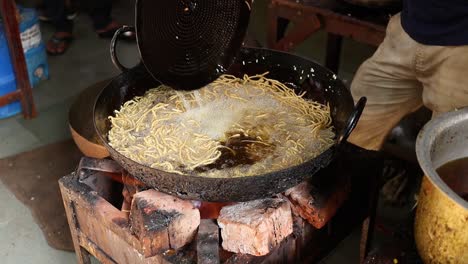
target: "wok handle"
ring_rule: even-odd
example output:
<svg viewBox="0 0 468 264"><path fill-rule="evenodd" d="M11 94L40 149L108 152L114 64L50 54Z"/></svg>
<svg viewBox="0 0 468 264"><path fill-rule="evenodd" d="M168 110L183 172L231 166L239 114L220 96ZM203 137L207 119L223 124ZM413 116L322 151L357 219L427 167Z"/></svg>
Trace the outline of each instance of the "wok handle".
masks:
<svg viewBox="0 0 468 264"><path fill-rule="evenodd" d="M117 30L112 38L110 46L110 52L111 58L113 63L116 68L123 72L129 70L129 69L122 65L118 59L116 49L118 40L120 36L121 35L127 32L131 32L135 33L135 28L132 26L123 26Z"/></svg>
<svg viewBox="0 0 468 264"><path fill-rule="evenodd" d="M104 172L113 173L120 173L122 172L122 168L118 163L113 160L105 159L97 159L88 157L84 157L82 158L81 158L80 162L76 171L79 176L81 176L81 172L84 170L88 170Z"/></svg>
<svg viewBox="0 0 468 264"><path fill-rule="evenodd" d="M357 103L356 104L353 111L349 117L347 121L346 125L338 139L338 144L342 144L346 142L348 138L356 126L363 111L367 101L367 97L361 97Z"/></svg>

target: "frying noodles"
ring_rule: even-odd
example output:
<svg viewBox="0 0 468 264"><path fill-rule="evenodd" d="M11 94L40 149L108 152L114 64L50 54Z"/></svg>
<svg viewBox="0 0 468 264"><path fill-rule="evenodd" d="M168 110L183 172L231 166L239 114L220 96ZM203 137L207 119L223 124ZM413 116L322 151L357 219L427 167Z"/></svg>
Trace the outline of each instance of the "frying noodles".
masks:
<svg viewBox="0 0 468 264"><path fill-rule="evenodd" d="M234 177L254 175L275 171L302 163L317 156L333 144L334 138L329 106L320 104L303 98L304 93L298 95L290 88L278 81L266 78L265 74L250 76L244 75L242 79L231 75L223 75L212 83L196 91L178 91L163 85L147 91L145 95L128 101L109 118L112 124L108 137L110 145L123 155L135 161L148 166L170 172L182 174L196 174L212 177Z"/></svg>

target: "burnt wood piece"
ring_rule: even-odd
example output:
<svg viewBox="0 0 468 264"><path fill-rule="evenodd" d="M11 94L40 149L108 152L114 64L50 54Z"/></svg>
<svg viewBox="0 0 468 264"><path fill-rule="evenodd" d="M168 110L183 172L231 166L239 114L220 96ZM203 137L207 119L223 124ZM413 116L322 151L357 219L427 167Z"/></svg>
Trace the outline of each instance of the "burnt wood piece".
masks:
<svg viewBox="0 0 468 264"><path fill-rule="evenodd" d="M20 101L24 118L29 119L34 118L37 114L33 98L31 86L29 80L26 62L20 37L18 18L16 17L17 12L14 0L0 0L0 12L3 22L6 37L16 78L17 90L2 96L0 96L0 106L6 105L18 100Z"/></svg>
<svg viewBox="0 0 468 264"><path fill-rule="evenodd" d="M304 182L286 191L285 194L291 203L293 213L307 220L310 224L319 229L325 226L331 219L349 196L350 188L350 179L349 175L339 175L336 180L324 185L315 186L309 182Z"/></svg>
<svg viewBox="0 0 468 264"><path fill-rule="evenodd" d="M207 219L203 219L200 224L197 237L197 263L202 264L220 264L219 247L219 228L217 224L213 220Z"/></svg>
<svg viewBox="0 0 468 264"><path fill-rule="evenodd" d="M320 29L324 29L328 34L328 38L326 64L332 71L337 72L340 58L341 41L341 37L348 37L356 41L378 47L385 37L385 30L388 17L383 12L377 19L364 16L353 16L351 10L349 14L346 9L341 8L339 1L329 1L331 0L312 2L289 0L270 0L267 17L268 21L267 40L268 47L285 51L290 50L300 44ZM284 36L278 35L283 32L277 28L285 24L284 20L291 21L294 26ZM392 11L391 13L396 13L396 11Z"/></svg>
<svg viewBox="0 0 468 264"><path fill-rule="evenodd" d="M138 238L143 245L144 255L148 257L159 254L171 249L176 250L191 242L195 235L200 222L200 214L190 201L183 200L175 197L152 190L145 191L136 193L133 197L130 214L130 226L131 230Z"/></svg>
<svg viewBox="0 0 468 264"><path fill-rule="evenodd" d="M362 225L364 220L370 215L375 215L377 201L378 187L377 183L381 176L384 163L384 159L382 154L378 152L365 150L348 143L343 148L338 158L324 170L318 173L329 176L327 177L321 177L320 175L310 182L315 186L330 186L328 182L336 181L338 177L349 177L350 181L351 191L346 200L333 217L327 224L327 227L319 230L327 233L326 237L322 232L317 239L317 237L312 241L323 241L316 245L316 252L311 252L305 261L314 261L322 258L355 228L350 229L351 226L356 227ZM370 233L368 235L362 234L362 242L366 244L372 240L372 231L373 225L369 227ZM359 255L367 256L369 250L362 250ZM368 242L365 241L370 238Z"/></svg>
<svg viewBox="0 0 468 264"><path fill-rule="evenodd" d="M218 219L218 224L221 228L222 246L225 250L237 253L250 254L250 255L261 256L268 254L273 248L280 244L283 239L290 235L293 231L293 225L292 216L289 203L285 200L280 198L268 198L264 199L230 205L223 208Z"/></svg>

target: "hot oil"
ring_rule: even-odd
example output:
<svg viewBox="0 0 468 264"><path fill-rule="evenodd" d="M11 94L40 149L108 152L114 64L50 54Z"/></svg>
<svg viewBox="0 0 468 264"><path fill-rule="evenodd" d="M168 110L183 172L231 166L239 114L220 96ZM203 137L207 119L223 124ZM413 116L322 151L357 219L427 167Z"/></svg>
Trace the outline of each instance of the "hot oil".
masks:
<svg viewBox="0 0 468 264"><path fill-rule="evenodd" d="M182 102L186 111L192 110L190 109L193 107L191 107L189 102L186 100L185 96L182 92L176 91L176 93L179 98Z"/></svg>
<svg viewBox="0 0 468 264"><path fill-rule="evenodd" d="M465 200L468 201L468 157L458 159L447 163L438 168L437 171L438 174L445 183L455 192Z"/></svg>
<svg viewBox="0 0 468 264"><path fill-rule="evenodd" d="M229 139L220 143L223 147L219 148L221 155L214 163L196 168L195 171L202 172L214 169L220 170L243 165L252 165L260 161L273 152L275 147L271 144L260 141L258 137L253 137L240 133L235 134L229 134L225 137Z"/></svg>

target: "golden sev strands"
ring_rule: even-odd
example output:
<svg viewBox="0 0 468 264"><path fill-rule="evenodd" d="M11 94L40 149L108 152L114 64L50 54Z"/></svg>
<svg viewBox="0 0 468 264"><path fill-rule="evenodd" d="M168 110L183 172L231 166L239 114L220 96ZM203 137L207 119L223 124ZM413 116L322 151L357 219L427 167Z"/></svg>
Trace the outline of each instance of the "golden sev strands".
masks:
<svg viewBox="0 0 468 264"><path fill-rule="evenodd" d="M205 120L224 114L228 116L228 112L238 113L224 132L228 132L233 137L243 134L255 139L245 143L275 146L274 154L250 166L228 168L231 177L264 173L296 165L316 156L333 144L334 135L332 131L329 107L303 98L304 94L298 95L291 89L278 81L266 78L265 74L250 76L244 75L242 79L231 75L223 75L211 84L195 92L180 92L164 86L149 90L144 96L137 97L127 102L110 118L112 126L108 136L111 146L124 155L133 160L151 167L180 174L189 173L198 167L214 163L221 155L220 149L225 148L220 141L225 139L213 137L204 130ZM217 102L225 108L217 110L226 112L219 113L207 111L211 116L205 118L187 115L191 111ZM208 176L217 177L226 177L224 169L203 173Z"/></svg>

